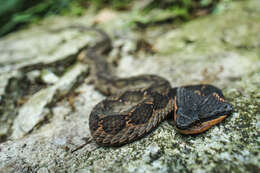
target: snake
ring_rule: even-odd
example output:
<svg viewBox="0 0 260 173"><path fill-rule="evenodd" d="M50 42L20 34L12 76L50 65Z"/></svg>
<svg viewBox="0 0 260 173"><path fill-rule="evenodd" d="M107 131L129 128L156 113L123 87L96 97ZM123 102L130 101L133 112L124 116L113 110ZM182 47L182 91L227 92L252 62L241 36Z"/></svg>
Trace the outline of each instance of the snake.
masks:
<svg viewBox="0 0 260 173"><path fill-rule="evenodd" d="M145 136L158 126L161 122L170 117L178 132L185 135L198 134L204 132L214 125L219 123L232 113L233 109L233 105L225 100L225 98L221 90L213 85L207 84L189 85L177 87L172 87L169 81L161 76L148 74L139 75L125 78L120 78L113 73L113 66L107 60L106 56L112 48L112 42L109 36L101 29L91 27L77 26L72 26L82 31L92 31L97 33L99 37L95 44L89 46L78 55L78 59L85 63L89 63L91 71L89 75L93 84L96 89L107 97L94 106L89 116L89 126L90 132L94 140L98 145L105 146L121 146L135 141Z"/></svg>

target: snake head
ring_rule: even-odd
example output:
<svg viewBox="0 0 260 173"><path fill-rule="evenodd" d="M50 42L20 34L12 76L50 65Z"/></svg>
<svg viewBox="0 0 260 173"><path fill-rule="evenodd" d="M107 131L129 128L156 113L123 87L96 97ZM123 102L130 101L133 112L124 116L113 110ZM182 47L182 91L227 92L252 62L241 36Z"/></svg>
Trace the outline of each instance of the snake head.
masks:
<svg viewBox="0 0 260 173"><path fill-rule="evenodd" d="M177 93L175 99L174 123L175 123L177 128L181 133L186 134L195 134L200 133L208 129L212 126L220 122L228 116L233 110L233 106L229 103L225 101L223 97L218 94L214 92L207 95L202 95L197 92L181 87L177 89Z"/></svg>

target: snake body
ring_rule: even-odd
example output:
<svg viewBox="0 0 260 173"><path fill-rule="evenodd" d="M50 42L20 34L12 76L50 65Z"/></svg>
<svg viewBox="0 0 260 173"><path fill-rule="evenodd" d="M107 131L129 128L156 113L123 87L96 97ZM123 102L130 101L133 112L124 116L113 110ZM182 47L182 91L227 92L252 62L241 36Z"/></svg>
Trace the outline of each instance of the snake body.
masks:
<svg viewBox="0 0 260 173"><path fill-rule="evenodd" d="M168 80L162 77L155 75L142 75L125 78L119 78L112 73L112 67L106 60L105 55L111 48L111 41L108 35L103 31L99 29L89 28L81 26L76 26L82 30L91 30L99 34L101 38L96 44L87 48L79 55L79 59L91 65L91 71L90 75L96 89L108 97L96 105L91 112L89 119L89 126L91 134L96 143L103 146L120 146L134 141L142 137L150 132L155 128L170 114L174 118L174 122L181 133L188 134L199 133L205 130L224 119L223 116L230 114L233 109L232 105L224 100L224 96L221 90L211 85L194 85L172 88ZM214 119L214 123L209 123Z"/></svg>

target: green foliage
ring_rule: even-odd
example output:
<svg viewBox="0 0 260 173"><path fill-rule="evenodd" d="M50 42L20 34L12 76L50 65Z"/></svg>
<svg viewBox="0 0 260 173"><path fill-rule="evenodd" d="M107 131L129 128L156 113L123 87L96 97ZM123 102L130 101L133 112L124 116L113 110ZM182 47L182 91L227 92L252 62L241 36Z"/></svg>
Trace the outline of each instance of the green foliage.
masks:
<svg viewBox="0 0 260 173"><path fill-rule="evenodd" d="M149 11L155 8L160 8L172 11L172 12L181 15L179 16L184 16L191 15L193 11L198 10L205 8L215 7L214 6L221 0L163 0L161 1L157 0L153 0L152 2L147 5L144 9L144 11L150 12Z"/></svg>
<svg viewBox="0 0 260 173"><path fill-rule="evenodd" d="M162 24L162 23L166 22L174 21L175 24L178 24L194 18L201 15L205 15L212 12L220 0L152 0L140 11L139 9L138 11L133 13L133 18L130 24L132 26L141 26L141 27L158 23Z"/></svg>
<svg viewBox="0 0 260 173"><path fill-rule="evenodd" d="M16 29L23 24L31 23L37 21L42 18L50 15L57 14L58 14L63 10L68 7L68 6L72 0L37 0L39 1L31 0L0 0L0 32L0 36L4 35L10 32L11 31Z"/></svg>
<svg viewBox="0 0 260 173"><path fill-rule="evenodd" d="M106 6L110 6L111 8L119 10L122 9L126 9L132 1L130 0L88 0L91 2L89 3L95 5L97 9L100 9Z"/></svg>
<svg viewBox="0 0 260 173"><path fill-rule="evenodd" d="M138 8L136 13L133 4L142 2L138 0L135 1L127 0L0 0L0 37L12 31L19 29L20 27L30 23L34 23L38 21L47 16L60 14L65 15L79 15L83 14L88 7L91 6L98 10L105 7L109 7L116 10L133 10L138 18L135 22L135 18L131 23L140 22L145 24L158 21L164 18L177 18L183 20L183 21L191 19L195 14L201 10L209 10L205 13L207 13L212 11L216 13L221 10L221 6L217 5L219 1L233 1L231 0L143 0L147 3L143 8ZM153 13L157 10L161 15L157 16L158 13Z"/></svg>

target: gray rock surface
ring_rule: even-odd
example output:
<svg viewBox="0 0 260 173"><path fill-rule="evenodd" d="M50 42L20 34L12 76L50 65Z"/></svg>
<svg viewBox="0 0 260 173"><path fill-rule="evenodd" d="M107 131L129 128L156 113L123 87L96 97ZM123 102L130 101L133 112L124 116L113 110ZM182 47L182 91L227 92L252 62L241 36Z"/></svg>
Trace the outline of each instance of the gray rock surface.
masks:
<svg viewBox="0 0 260 173"><path fill-rule="evenodd" d="M109 16L105 21L99 21L99 16L87 15L77 19L65 18L52 18L45 21L39 26L32 26L28 29L12 34L0 40L0 98L2 102L0 106L0 158L0 172L36 172L41 173L64 172L186 172L260 172L260 32L260 1L256 0L232 2L225 10L216 15L212 15L195 20L175 29L168 25L150 27L144 34L127 28L127 23L132 19L131 14L108 11L102 12ZM118 148L106 148L98 146L92 141L88 126L88 117L93 106L105 97L93 89L87 78L88 65L77 62L76 53L87 44L93 44L98 38L90 32L81 33L72 29L58 30L70 25L71 21L88 25L98 21L102 27L114 38L114 49L110 54L111 59L121 56L116 73L120 76L130 76L144 73L161 75L169 80L173 86L201 83L210 83L222 88L227 98L235 107L234 113L223 122L200 135L194 136L187 136L181 135L166 121L150 134L138 141ZM148 50L143 47L137 47L138 43L143 40L150 45Z"/></svg>

